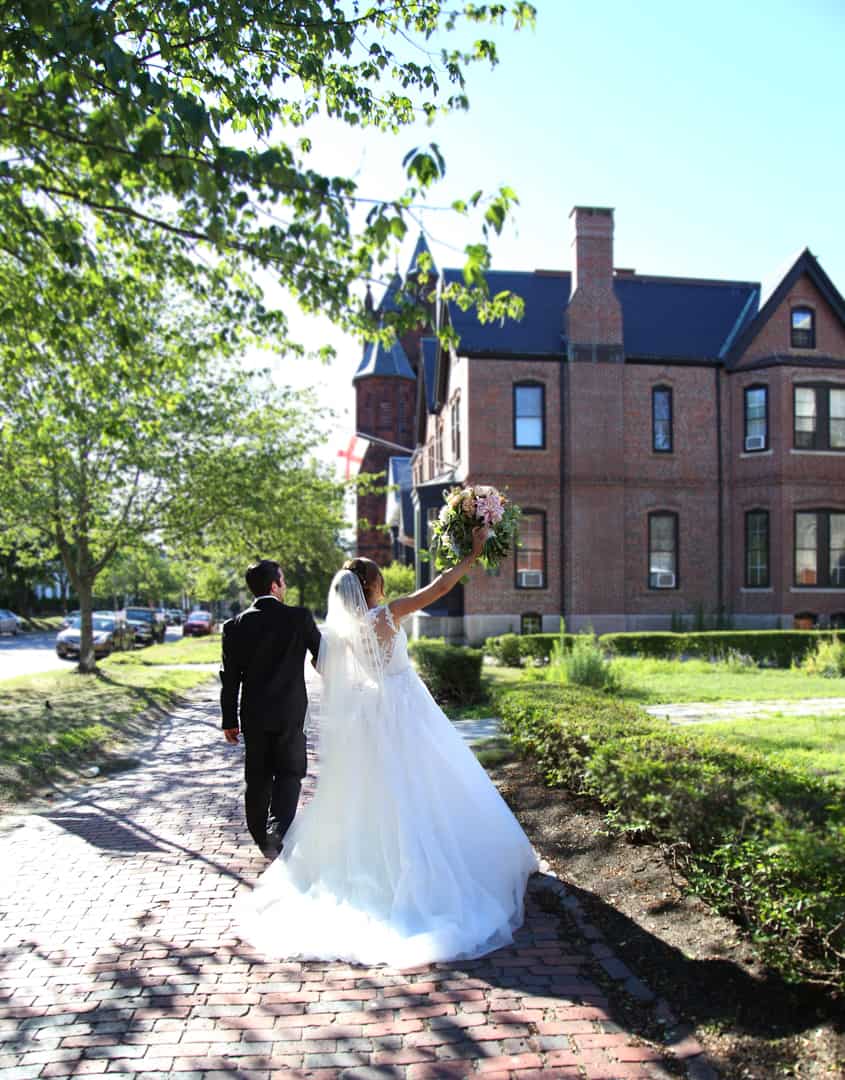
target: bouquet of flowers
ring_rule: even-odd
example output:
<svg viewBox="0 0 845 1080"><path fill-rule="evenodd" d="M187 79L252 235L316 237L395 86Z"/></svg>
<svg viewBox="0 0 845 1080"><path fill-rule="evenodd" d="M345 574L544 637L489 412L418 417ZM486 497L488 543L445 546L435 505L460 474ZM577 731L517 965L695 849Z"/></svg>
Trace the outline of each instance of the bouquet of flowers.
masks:
<svg viewBox="0 0 845 1080"><path fill-rule="evenodd" d="M485 485L475 485L462 488L456 487L444 492L444 504L431 530L431 556L438 571L443 571L459 563L472 550L472 530L479 525L488 525L489 534L479 561L488 569L497 567L500 561L508 555L516 543L518 523L521 511L494 487Z"/></svg>

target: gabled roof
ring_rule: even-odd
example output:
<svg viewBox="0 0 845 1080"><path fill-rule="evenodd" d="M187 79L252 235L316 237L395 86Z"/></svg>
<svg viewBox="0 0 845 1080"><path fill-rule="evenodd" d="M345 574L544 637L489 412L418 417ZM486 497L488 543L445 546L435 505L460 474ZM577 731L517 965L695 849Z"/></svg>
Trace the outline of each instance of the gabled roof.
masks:
<svg viewBox="0 0 845 1080"><path fill-rule="evenodd" d="M805 248L795 261L754 318L747 322L743 329L736 337L726 355L728 369L735 367L750 344L779 307L801 276L807 275L841 321L845 326L845 300L809 249Z"/></svg>
<svg viewBox="0 0 845 1080"><path fill-rule="evenodd" d="M395 376L415 380L416 377L404 349L399 341L394 341L392 345L388 347L380 342L369 342L365 344L363 356L352 381L369 376Z"/></svg>
<svg viewBox="0 0 845 1080"><path fill-rule="evenodd" d="M755 313L760 294L758 283L627 275L614 278L614 287L623 311L624 352L628 358L670 359L676 362L717 361L726 345ZM480 324L473 311L462 312L457 304L449 303L450 321L462 339L457 351L466 354L560 357L566 351L566 313L571 289L571 275L567 272L538 271L532 272L490 271L487 276L490 293L510 289L525 300L524 317L518 322ZM445 270L445 284L462 280L461 270Z"/></svg>

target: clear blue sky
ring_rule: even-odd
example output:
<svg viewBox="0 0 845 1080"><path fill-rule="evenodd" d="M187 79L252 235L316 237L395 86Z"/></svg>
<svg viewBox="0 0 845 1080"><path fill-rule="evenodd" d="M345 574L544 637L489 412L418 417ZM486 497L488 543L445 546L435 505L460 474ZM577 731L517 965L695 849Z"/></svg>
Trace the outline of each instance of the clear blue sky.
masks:
<svg viewBox="0 0 845 1080"><path fill-rule="evenodd" d="M516 189L521 202L513 227L494 243L494 266L501 269L571 268L569 213L574 204L615 208L615 264L642 272L759 281L770 288L805 245L816 255L841 292L845 292L845 97L842 72L845 55L845 0L743 0L741 4L606 0L538 0L537 30L497 33L502 63L493 71L473 69L468 80L470 111L395 137L316 126L314 163L341 174L356 173L363 195L392 195L402 188L401 158L412 145L437 140L447 160L447 178L430 200L441 206L480 187L489 190L504 182ZM329 374L283 360L276 367L280 382L323 385L326 400L340 410L353 404L351 377L360 354L360 345L319 322L294 319L294 327L313 346L330 339L341 353ZM461 248L472 236L461 223L437 209L421 214L438 267L461 265ZM402 270L413 248L414 235L399 260Z"/></svg>

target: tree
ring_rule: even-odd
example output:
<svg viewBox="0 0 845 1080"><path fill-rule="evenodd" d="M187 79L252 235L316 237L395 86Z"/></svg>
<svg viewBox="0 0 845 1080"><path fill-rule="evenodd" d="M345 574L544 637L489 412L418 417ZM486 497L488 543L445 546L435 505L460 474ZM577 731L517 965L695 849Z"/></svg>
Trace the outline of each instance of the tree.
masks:
<svg viewBox="0 0 845 1080"><path fill-rule="evenodd" d="M7 0L0 19L0 247L16 259L94 266L102 252L93 237L104 233L134 248L203 297L212 295L229 323L249 321L253 328L281 336L283 315L268 311L242 264L269 268L305 308L374 334L358 284L374 275L406 233L414 207L444 174L445 164L436 143L411 150L405 158L408 187L389 200L369 200L350 177L326 175L310 167L308 120L321 114L343 124L397 132L420 119L467 108L466 71L475 62L497 63L496 43L483 37L462 48L433 47L462 29L502 23L509 14L516 29L534 22L535 8L522 0L486 4L466 3L458 14L440 0L266 0L187 3L175 0ZM506 187L485 198L481 191L452 204L456 213L481 215L481 242L467 246L466 287L452 290L479 304L484 318L520 312L510 293L487 299L483 271L489 263L488 230L500 231L516 196Z"/></svg>
<svg viewBox="0 0 845 1080"><path fill-rule="evenodd" d="M272 478L280 478L307 506L308 454L320 436L315 408L228 364L238 336L213 310L183 301L159 279L113 251L98 258L99 269L29 268L12 259L0 260L0 537L6 545L31 543L59 552L79 600L82 619L80 671L94 670L91 613L95 582L118 553L151 538L178 537L183 544L202 543L204 535L223 519L233 536L241 513L248 522L257 516L256 491L273 492Z"/></svg>
<svg viewBox="0 0 845 1080"><path fill-rule="evenodd" d="M384 582L385 598L389 601L408 594L415 590L415 571L413 566L404 565L398 562L394 562L382 568L382 574Z"/></svg>

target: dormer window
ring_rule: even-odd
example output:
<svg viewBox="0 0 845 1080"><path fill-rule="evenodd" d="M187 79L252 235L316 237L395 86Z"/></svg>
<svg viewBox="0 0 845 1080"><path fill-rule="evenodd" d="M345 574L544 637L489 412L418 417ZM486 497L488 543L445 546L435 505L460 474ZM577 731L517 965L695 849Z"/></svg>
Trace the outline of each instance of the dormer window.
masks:
<svg viewBox="0 0 845 1080"><path fill-rule="evenodd" d="M791 347L795 348L810 349L815 349L815 314L813 310L807 307L796 307L791 310Z"/></svg>

